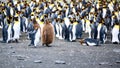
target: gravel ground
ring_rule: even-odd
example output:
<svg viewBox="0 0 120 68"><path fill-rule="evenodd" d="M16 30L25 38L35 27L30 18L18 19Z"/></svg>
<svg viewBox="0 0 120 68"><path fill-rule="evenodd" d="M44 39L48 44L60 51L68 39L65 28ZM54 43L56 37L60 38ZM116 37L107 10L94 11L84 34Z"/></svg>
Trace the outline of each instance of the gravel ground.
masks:
<svg viewBox="0 0 120 68"><path fill-rule="evenodd" d="M0 43L0 68L120 68L120 45L106 44L96 47L95 45L94 47L88 46L83 46L78 42L69 42L61 40L55 39L54 43L50 44L53 46L51 47L43 47L40 42L37 48L30 47L27 45L31 42L28 40L20 40L20 42L18 43L12 43L8 44L4 43Z"/></svg>
<svg viewBox="0 0 120 68"><path fill-rule="evenodd" d="M29 40L25 40L21 39L19 43L9 43L11 44L4 43L0 43L0 68L120 68L120 45L116 45L110 44L111 43L106 44L96 47L97 46L92 47L88 46L83 46L78 42L69 42L61 40L55 39L55 40L52 44L51 43L52 47L43 47L40 42L37 48L30 47L27 45L31 42ZM1 37L1 30L0 33L0 41L2 40ZM2 1L4 0L0 0Z"/></svg>

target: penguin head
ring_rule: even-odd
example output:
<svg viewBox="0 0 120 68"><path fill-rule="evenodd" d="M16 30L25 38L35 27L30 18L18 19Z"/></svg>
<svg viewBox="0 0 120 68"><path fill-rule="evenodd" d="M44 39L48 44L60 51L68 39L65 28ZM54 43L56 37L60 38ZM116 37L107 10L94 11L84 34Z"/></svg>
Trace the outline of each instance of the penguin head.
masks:
<svg viewBox="0 0 120 68"><path fill-rule="evenodd" d="M76 22L76 18L73 18L73 21Z"/></svg>
<svg viewBox="0 0 120 68"><path fill-rule="evenodd" d="M64 20L62 19L60 19L60 23L64 23Z"/></svg>
<svg viewBox="0 0 120 68"><path fill-rule="evenodd" d="M6 19L9 20L9 16L6 16Z"/></svg>
<svg viewBox="0 0 120 68"><path fill-rule="evenodd" d="M46 20L48 18L48 14L45 14L44 17Z"/></svg>
<svg viewBox="0 0 120 68"><path fill-rule="evenodd" d="M34 16L34 12L33 13L32 11L31 16Z"/></svg>
<svg viewBox="0 0 120 68"><path fill-rule="evenodd" d="M18 17L14 17L14 20L17 21L18 21Z"/></svg>
<svg viewBox="0 0 120 68"><path fill-rule="evenodd" d="M9 25L12 21L12 17L11 16L7 16L8 23Z"/></svg>
<svg viewBox="0 0 120 68"><path fill-rule="evenodd" d="M50 23L49 19L46 19L45 22L45 24L49 24Z"/></svg>
<svg viewBox="0 0 120 68"><path fill-rule="evenodd" d="M105 8L106 10L107 7L104 3L103 8Z"/></svg>
<svg viewBox="0 0 120 68"><path fill-rule="evenodd" d="M93 20L90 20L91 25L93 22L94 24Z"/></svg>
<svg viewBox="0 0 120 68"><path fill-rule="evenodd" d="M18 17L18 13L16 13L14 17Z"/></svg>
<svg viewBox="0 0 120 68"><path fill-rule="evenodd" d="M41 22L44 22L44 19L41 19Z"/></svg>

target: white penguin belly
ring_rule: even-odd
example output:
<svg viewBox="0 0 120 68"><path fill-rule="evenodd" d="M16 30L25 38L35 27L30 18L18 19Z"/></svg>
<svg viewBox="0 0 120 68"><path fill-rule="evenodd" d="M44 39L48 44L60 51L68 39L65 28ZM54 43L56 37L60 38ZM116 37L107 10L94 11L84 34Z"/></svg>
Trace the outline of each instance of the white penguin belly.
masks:
<svg viewBox="0 0 120 68"><path fill-rule="evenodd" d="M112 33L112 42L119 42L118 36L119 32L119 30L115 28L113 28Z"/></svg>

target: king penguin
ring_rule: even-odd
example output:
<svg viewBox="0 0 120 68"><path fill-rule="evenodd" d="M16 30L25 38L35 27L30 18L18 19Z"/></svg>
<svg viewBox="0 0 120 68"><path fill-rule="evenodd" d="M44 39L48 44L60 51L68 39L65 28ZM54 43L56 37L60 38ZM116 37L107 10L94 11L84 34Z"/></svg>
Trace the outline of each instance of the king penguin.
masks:
<svg viewBox="0 0 120 68"><path fill-rule="evenodd" d="M47 19L44 24L43 27L41 40L42 42L43 47L44 45L44 44L49 47L50 47L49 44L51 44L53 42L54 38L54 30L53 26L48 19Z"/></svg>
<svg viewBox="0 0 120 68"><path fill-rule="evenodd" d="M119 31L120 27L119 23L115 23L115 24L112 29L112 43L114 44L118 44L120 40L119 41L119 36L120 32Z"/></svg>

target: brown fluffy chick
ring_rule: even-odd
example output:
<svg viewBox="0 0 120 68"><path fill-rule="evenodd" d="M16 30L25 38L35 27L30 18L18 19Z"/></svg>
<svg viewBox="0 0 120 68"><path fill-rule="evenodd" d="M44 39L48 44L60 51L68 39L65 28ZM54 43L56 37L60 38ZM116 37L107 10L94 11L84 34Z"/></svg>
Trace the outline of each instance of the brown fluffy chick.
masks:
<svg viewBox="0 0 120 68"><path fill-rule="evenodd" d="M45 45L49 47L50 47L49 44L51 44L53 42L54 38L54 30L53 26L50 22L49 20L46 20L44 25L43 26L42 35L41 39L43 47Z"/></svg>

